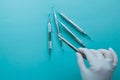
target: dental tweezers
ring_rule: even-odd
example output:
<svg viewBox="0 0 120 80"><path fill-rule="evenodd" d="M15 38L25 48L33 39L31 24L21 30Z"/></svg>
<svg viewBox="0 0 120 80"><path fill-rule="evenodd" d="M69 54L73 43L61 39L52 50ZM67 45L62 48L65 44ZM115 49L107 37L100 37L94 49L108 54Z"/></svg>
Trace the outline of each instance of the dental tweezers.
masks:
<svg viewBox="0 0 120 80"><path fill-rule="evenodd" d="M58 19L58 21L66 31L70 34L72 34L70 35L74 37L74 38L80 45L81 46L85 48L86 47L84 43L71 31L67 26L60 21Z"/></svg>
<svg viewBox="0 0 120 80"><path fill-rule="evenodd" d="M70 19L62 13L59 13L61 17L71 24L72 25L82 34L86 36L91 40L91 39L85 31L76 24Z"/></svg>

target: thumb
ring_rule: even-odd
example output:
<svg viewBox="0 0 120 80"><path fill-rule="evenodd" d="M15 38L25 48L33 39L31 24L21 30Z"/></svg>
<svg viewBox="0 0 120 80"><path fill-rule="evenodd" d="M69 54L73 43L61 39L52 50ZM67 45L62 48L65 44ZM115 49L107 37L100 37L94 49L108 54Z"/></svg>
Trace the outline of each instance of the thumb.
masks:
<svg viewBox="0 0 120 80"><path fill-rule="evenodd" d="M84 60L81 54L80 53L76 53L78 64L81 72L85 72L87 70L86 65L85 66Z"/></svg>

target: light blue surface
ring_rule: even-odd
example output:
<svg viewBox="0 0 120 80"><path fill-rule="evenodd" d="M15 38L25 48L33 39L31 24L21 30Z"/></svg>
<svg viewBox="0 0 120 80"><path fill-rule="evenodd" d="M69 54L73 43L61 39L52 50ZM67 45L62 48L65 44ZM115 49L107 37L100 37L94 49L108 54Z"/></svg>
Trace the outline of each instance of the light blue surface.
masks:
<svg viewBox="0 0 120 80"><path fill-rule="evenodd" d="M55 9L60 12L62 12L69 17L78 24L81 25L82 28L86 30L94 40L94 42L92 42L80 36L88 48L92 48L96 49L103 48L108 49L106 48L112 47L117 53L119 59L120 57L120 9L119 0L58 0L54 1L46 0L0 0L0 80L81 80L80 72L79 71L76 60L75 52L65 44L63 45L64 51L64 55L62 49L61 50L59 44L58 40L54 34L53 35L52 37L54 41L54 44L53 49L54 47L53 53L51 57L51 61L48 60L47 45L47 24L48 14L51 10L51 6L54 5ZM120 64L118 64L118 66L113 76L113 80L120 80L119 76L120 72ZM69 35L62 31L69 40L71 39ZM73 39L71 41L74 43ZM78 33L75 34L79 35Z"/></svg>

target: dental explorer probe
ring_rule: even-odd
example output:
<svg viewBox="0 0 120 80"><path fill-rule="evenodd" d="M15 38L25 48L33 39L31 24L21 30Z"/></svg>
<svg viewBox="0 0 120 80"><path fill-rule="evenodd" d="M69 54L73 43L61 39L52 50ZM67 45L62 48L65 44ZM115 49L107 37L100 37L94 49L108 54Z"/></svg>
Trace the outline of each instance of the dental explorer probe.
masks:
<svg viewBox="0 0 120 80"><path fill-rule="evenodd" d="M83 52L82 52L77 48L64 38L60 35L57 36L70 47L75 51L79 53L86 59L86 57Z"/></svg>
<svg viewBox="0 0 120 80"><path fill-rule="evenodd" d="M91 39L85 31L76 24L70 19L62 13L59 13L61 17L71 24L72 25L81 33L86 36L91 40Z"/></svg>
<svg viewBox="0 0 120 80"><path fill-rule="evenodd" d="M60 34L60 29L58 23L57 14L56 16L56 11L54 9L54 18L56 26L57 32L57 34ZM62 48L62 40L58 37L59 39L60 45Z"/></svg>
<svg viewBox="0 0 120 80"><path fill-rule="evenodd" d="M71 31L67 26L60 21L58 19L58 21L66 31L70 34L72 35L70 36L73 36L76 41L83 47L85 48L86 47L84 43Z"/></svg>

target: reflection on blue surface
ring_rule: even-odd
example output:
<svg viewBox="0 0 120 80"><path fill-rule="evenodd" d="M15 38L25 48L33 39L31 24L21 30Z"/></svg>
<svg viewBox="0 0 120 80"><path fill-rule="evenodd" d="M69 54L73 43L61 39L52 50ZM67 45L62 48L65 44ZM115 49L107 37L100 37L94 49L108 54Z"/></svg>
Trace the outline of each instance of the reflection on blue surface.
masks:
<svg viewBox="0 0 120 80"><path fill-rule="evenodd" d="M120 1L118 0L87 0L89 1L83 0L58 0L54 1L46 0L0 0L0 80L81 80L81 78L77 64L76 59L75 52L71 49L65 44L64 45L64 52L60 49L58 43L57 39L54 34L54 37L53 35L54 45L53 49L54 47L53 53L51 59L51 61L48 60L47 41L47 22L48 14L51 8L52 1L54 5L57 10L62 12L68 16L79 25L89 33L94 40L94 42L91 42L85 39L81 36L78 34L86 44L89 48L99 49L100 48L107 48L111 47L117 52L118 56L119 59L120 57L119 51L120 49L120 37L119 39L120 31L119 33L120 27L120 4L119 6ZM119 76L120 64L118 64L118 66L114 74L113 79L114 80L120 80ZM68 35L69 34L64 35L70 39L72 39L66 35ZM64 30L63 33L65 33Z"/></svg>

